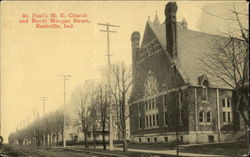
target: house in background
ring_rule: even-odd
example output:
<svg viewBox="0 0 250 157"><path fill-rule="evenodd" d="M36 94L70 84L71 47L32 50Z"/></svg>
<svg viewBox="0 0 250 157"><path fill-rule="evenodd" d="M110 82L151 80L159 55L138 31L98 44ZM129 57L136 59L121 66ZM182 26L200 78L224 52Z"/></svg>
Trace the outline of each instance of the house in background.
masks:
<svg viewBox="0 0 250 157"><path fill-rule="evenodd" d="M141 44L140 43L140 32L133 32L131 36L132 48L132 61L133 85L129 103L130 125L130 138L132 142L143 143L172 142L176 140L176 131L181 142L200 143L235 140L240 134L240 119L236 109L236 105L231 102L232 94L232 89L228 87L223 82L219 82L209 75L202 71L203 64L200 62L200 58L206 53L212 51L211 45L219 36L199 32L188 29L188 22L184 19L180 22L176 22L177 4L174 2L170 2L166 5L165 12L166 20L162 25L157 16L157 14L153 22L147 21Z"/></svg>

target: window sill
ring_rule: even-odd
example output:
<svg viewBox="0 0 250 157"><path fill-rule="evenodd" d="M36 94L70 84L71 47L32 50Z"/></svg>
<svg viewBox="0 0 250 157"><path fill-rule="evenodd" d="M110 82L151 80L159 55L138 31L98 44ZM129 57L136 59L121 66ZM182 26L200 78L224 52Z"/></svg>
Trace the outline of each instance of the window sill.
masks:
<svg viewBox="0 0 250 157"><path fill-rule="evenodd" d="M233 123L231 122L223 122L223 125L233 125Z"/></svg>
<svg viewBox="0 0 250 157"><path fill-rule="evenodd" d="M200 102L208 104L210 102L207 100L203 100Z"/></svg>
<svg viewBox="0 0 250 157"><path fill-rule="evenodd" d="M160 127L158 126L154 127L150 127L144 129L146 130L151 129L155 129Z"/></svg>
<svg viewBox="0 0 250 157"><path fill-rule="evenodd" d="M205 124L211 126L214 124L210 122L209 122Z"/></svg>
<svg viewBox="0 0 250 157"><path fill-rule="evenodd" d="M206 125L206 123L204 122L199 122L199 125Z"/></svg>

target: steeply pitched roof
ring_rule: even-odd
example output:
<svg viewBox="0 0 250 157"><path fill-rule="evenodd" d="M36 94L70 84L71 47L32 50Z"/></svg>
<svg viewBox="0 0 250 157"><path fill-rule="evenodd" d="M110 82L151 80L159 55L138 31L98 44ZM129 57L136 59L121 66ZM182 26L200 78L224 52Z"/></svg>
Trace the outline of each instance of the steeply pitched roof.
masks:
<svg viewBox="0 0 250 157"><path fill-rule="evenodd" d="M208 53L214 51L212 47L213 47L213 42L217 40L220 36L212 35L187 29L182 26L181 23L177 23L177 50L178 60L179 62L177 68L178 70L181 74L184 80L192 85L198 85L198 77L204 74L203 68L205 65L199 60L202 58L206 57L206 53ZM153 31L167 55L166 40L166 29L165 24L156 24L149 21L147 23ZM229 88L229 86L213 77L208 74L206 74L210 83L211 86L223 88Z"/></svg>

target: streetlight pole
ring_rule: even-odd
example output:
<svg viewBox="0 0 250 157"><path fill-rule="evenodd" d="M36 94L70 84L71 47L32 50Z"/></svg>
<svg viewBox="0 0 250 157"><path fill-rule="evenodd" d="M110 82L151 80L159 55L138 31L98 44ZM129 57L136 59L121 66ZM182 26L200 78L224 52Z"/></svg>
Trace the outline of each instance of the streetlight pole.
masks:
<svg viewBox="0 0 250 157"><path fill-rule="evenodd" d="M70 79L67 79L72 76L70 75L59 75L59 78L60 76L63 80L64 84L64 112L63 127L63 147L66 147L66 120L65 115L66 117L65 110L66 106L65 108L66 104L66 81Z"/></svg>
<svg viewBox="0 0 250 157"><path fill-rule="evenodd" d="M110 98L110 72L111 64L110 55L111 57L110 52L110 48L109 33L116 33L116 31L112 31L111 32L110 27L119 27L121 26L113 25L112 25L108 23L104 24L105 23L97 23L97 25L101 25L106 26L106 30L101 30L99 31L106 32L107 34L107 50L108 66L108 104L110 105L109 108L110 112L109 113L109 124L110 122L109 127L109 146L110 150L113 150L113 130L112 126L113 122L112 123L113 118L112 111L112 104Z"/></svg>

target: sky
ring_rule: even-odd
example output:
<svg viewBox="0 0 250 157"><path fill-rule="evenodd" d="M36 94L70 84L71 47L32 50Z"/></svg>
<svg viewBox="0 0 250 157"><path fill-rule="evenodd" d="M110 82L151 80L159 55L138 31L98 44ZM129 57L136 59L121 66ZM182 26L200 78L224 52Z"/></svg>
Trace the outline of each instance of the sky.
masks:
<svg viewBox="0 0 250 157"><path fill-rule="evenodd" d="M167 1L127 1L123 2L115 1L87 1L83 2L75 1L56 1L52 2L44 1L18 1L14 2L6 1L1 3L1 125L2 123L1 133L7 143L8 134L19 128L21 123L25 120L26 125L34 120L33 113L34 109L42 115L43 107L40 97L48 97L48 101L46 101L46 113L52 112L59 108L63 103L63 82L58 75L67 74L72 75L66 83L67 97L68 101L70 93L78 84L83 84L85 80L100 78L100 69L107 64L107 40L106 33L98 31L106 28L103 26L97 25L97 23L108 23L121 26L118 28L110 28L118 32L110 34L110 50L112 55L111 60L112 63L122 61L129 65L131 64L131 44L130 37L133 31L139 31L142 37L146 22L148 18L153 21L157 12L160 22L163 23L165 18L164 9ZM188 29L217 34L219 29L224 27L222 21L217 25L215 19L209 16L204 13L204 8L214 13L212 14L219 14L228 9L226 8L234 2L194 1L190 2L178 1L177 21L181 21L184 17L188 23ZM49 14L54 13L58 14L63 13L66 15L71 14L86 14L90 23L74 24L74 28L64 29L37 29L33 23L19 23L23 13L33 16L31 14ZM209 10L219 3L223 3L219 9ZM242 3L244 7L247 3Z"/></svg>

